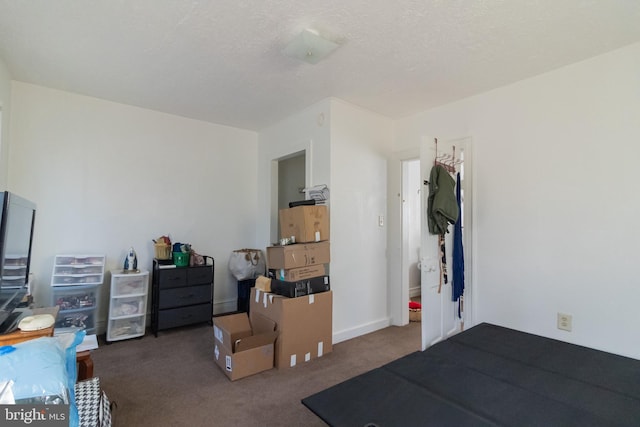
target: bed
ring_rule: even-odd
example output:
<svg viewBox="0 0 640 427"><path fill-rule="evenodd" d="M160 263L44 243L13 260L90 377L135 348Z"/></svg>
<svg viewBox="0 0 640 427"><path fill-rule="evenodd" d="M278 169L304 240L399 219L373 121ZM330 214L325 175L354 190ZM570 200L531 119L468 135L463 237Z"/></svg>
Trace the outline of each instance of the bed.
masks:
<svg viewBox="0 0 640 427"><path fill-rule="evenodd" d="M302 403L331 426L519 426L640 426L640 361L486 323L482 323L435 345L424 351L416 352L303 399Z"/></svg>

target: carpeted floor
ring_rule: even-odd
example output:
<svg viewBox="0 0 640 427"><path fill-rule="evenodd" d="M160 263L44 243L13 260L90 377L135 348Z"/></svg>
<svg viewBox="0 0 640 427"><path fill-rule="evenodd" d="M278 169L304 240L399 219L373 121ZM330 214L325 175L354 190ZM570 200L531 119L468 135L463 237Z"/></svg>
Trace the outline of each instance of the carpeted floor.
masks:
<svg viewBox="0 0 640 427"><path fill-rule="evenodd" d="M111 400L117 404L114 414L116 427L171 426L325 426L323 422L301 403L300 399L420 349L420 322L412 322L404 327L391 327L334 345L332 353L293 368L268 371L233 382L229 381L213 360L213 328L206 324L160 332L157 338L150 333L142 338L103 344L92 352L94 375L100 377L102 386Z"/></svg>

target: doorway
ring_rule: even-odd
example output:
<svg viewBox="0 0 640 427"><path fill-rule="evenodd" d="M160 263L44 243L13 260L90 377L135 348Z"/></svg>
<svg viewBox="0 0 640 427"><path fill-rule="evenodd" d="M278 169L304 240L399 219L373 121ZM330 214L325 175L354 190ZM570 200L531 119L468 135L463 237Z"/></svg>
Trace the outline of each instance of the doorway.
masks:
<svg viewBox="0 0 640 427"><path fill-rule="evenodd" d="M420 158L402 160L402 238L403 246L402 269L402 280L408 287L410 300L418 300L421 295L421 288L419 262L420 255L421 221L420 215L421 209L421 187Z"/></svg>
<svg viewBox="0 0 640 427"><path fill-rule="evenodd" d="M401 214L402 248L401 277L403 288L408 290L409 301L404 301L404 311L411 308L410 302L421 304L421 283L420 260L421 230L421 195L422 191L420 161L419 157L401 160ZM408 313L408 322L421 322L421 311L413 310ZM420 334L420 328L416 327L416 334Z"/></svg>
<svg viewBox="0 0 640 427"><path fill-rule="evenodd" d="M305 200L306 170L306 154L304 150L281 158L277 160L277 199L278 213L280 209L289 208L289 202ZM277 236L281 236L279 220L277 221Z"/></svg>
<svg viewBox="0 0 640 427"><path fill-rule="evenodd" d="M471 313L473 309L472 262L473 249L472 244L472 223L473 215L471 138L446 139L424 138L421 144L420 157L423 182L434 179L429 175L435 163L443 166L441 173L449 174L454 185L453 193L460 189L459 215L461 229L457 230L453 224L449 224L448 229L442 238L427 231L427 203L430 187L433 183L423 185L421 216L422 233L421 238L421 253L420 257L422 313L422 350L463 330L466 326L472 326ZM454 262L453 249L455 245L463 255ZM464 285L463 295L458 298L458 287ZM461 185L454 184L458 178ZM459 236L459 241L454 241L455 236ZM456 269L454 264L463 266ZM455 194L450 195L455 198Z"/></svg>

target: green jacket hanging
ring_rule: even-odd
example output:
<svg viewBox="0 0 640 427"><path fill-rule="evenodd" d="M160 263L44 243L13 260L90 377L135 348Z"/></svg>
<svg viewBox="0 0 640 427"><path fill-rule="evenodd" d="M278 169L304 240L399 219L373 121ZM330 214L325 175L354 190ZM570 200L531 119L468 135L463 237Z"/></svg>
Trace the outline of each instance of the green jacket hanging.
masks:
<svg viewBox="0 0 640 427"><path fill-rule="evenodd" d="M436 165L431 169L429 183L429 189L427 213L429 233L437 235L443 235L448 232L448 223L454 224L457 220L459 215L459 210L455 194L455 181L442 166Z"/></svg>

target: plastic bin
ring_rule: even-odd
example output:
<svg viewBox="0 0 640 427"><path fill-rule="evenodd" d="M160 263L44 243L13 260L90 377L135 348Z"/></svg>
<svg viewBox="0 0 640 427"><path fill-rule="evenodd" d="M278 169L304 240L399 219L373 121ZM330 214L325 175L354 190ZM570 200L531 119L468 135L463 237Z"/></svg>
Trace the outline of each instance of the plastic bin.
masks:
<svg viewBox="0 0 640 427"><path fill-rule="evenodd" d="M175 265L181 267L185 267L189 265L189 253L179 252L173 252L173 260Z"/></svg>

